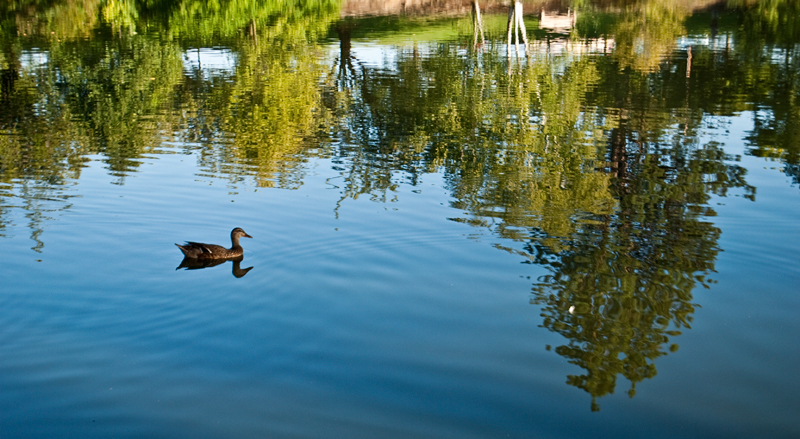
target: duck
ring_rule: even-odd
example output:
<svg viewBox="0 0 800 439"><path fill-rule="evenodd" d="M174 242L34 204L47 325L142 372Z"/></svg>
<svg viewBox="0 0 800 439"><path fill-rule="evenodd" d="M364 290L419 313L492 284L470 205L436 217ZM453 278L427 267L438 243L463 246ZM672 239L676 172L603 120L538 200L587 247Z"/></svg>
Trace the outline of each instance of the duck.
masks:
<svg viewBox="0 0 800 439"><path fill-rule="evenodd" d="M193 242L187 241L185 245L174 244L181 250L185 257L199 260L220 259L228 259L241 257L243 254L243 249L239 243L240 237L253 238L249 235L241 228L237 227L231 231L231 239L232 245L229 249L219 245Z"/></svg>

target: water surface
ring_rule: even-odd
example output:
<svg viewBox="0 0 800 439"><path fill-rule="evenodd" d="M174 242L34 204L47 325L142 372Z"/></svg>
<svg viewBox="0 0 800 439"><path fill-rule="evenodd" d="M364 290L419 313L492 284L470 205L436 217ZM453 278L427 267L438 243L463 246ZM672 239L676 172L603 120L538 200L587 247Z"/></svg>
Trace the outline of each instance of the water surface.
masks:
<svg viewBox="0 0 800 439"><path fill-rule="evenodd" d="M662 9L651 4L618 12L580 11L573 28L540 29L541 17L526 16L530 52L506 46L505 15L485 17L486 41L476 47L471 18L425 19L393 18L341 19L335 2L307 11L266 6L231 21L204 9L203 27L180 9L155 10L133 2L138 15L110 15L94 9L5 10L4 51L0 154L0 436L5 437L682 437L794 437L799 434L796 374L800 271L795 248L800 239L796 116L798 40L787 24L775 31L758 6L722 11ZM244 260L202 269L178 269L183 257L173 243L189 240L226 244L233 226L247 230ZM54 18L68 12L95 18L73 28Z"/></svg>

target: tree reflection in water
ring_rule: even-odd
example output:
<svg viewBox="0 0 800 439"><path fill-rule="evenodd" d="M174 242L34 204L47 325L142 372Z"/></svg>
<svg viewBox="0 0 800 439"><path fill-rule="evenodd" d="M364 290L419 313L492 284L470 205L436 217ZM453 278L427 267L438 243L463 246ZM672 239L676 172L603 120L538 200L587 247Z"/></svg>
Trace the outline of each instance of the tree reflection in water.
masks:
<svg viewBox="0 0 800 439"><path fill-rule="evenodd" d="M632 382L628 394L633 397L636 383L656 375L655 359L679 348L669 340L690 326L695 306L692 292L698 284L708 288L714 281L708 277L714 270L720 230L705 219L714 212L693 200L705 200L707 191L715 184L696 184L701 172L728 172L727 166L717 157L715 145L707 145L705 149L695 152L684 167L667 171L658 166L658 156L645 156L639 177L625 183L625 194L619 195L620 207L614 214L586 218L581 229L566 237L546 237L560 241L562 251L555 251L540 238L531 239L525 246L532 263L546 267L551 274L540 277L534 285L531 303L542 306L543 326L564 336L568 343L555 348L555 352L585 370L585 374L568 376L567 382L592 394L592 410L600 410L595 398L614 392L618 374Z"/></svg>
<svg viewBox="0 0 800 439"><path fill-rule="evenodd" d="M413 183L420 174L443 168L456 208L465 214L453 220L488 228L506 240L497 247L522 255L551 272L534 283L532 303L542 307L543 326L565 337L567 343L554 349L586 373L569 376L567 382L591 394L593 410L600 410L596 399L615 391L618 374L632 382L628 395L634 396L636 383L656 375L655 359L679 348L673 338L690 326L695 306L692 293L696 286L711 286L721 230L708 220L716 214L708 205L711 195L725 196L730 188L743 188L744 196L752 199L756 190L745 182L745 170L715 142L700 144L699 128L705 123L694 82L687 58L663 56L674 47L674 36L685 32L679 12L669 10L668 19L658 23L666 28L648 35L641 27L625 25L638 20L625 17L616 29L638 35L617 35L623 41L643 41L644 46L661 48L638 59L629 44L623 44L624 52L612 57L567 57L533 56L525 63L513 64L490 50L465 58L454 46L441 45L427 53L418 47L398 51L395 75L364 65L348 70L357 81L331 83L325 101L331 110L342 113L335 138L347 140L336 155L347 158L348 167L342 170L343 198L367 194L384 201L394 189L393 176L402 169ZM702 79L719 66L706 63L708 53L700 51L693 72ZM652 8L630 14L662 15L664 9ZM341 43L347 59L351 57L349 40ZM522 250L510 242L524 242Z"/></svg>

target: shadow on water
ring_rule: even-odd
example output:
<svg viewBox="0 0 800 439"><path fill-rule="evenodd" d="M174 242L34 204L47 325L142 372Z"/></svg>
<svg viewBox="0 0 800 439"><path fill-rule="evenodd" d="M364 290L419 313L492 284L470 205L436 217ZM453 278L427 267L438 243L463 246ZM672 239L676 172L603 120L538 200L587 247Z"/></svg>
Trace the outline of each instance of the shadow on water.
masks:
<svg viewBox="0 0 800 439"><path fill-rule="evenodd" d="M232 273L235 278L242 278L255 267L241 268L241 262L245 259L241 256L237 258L224 259L202 260L185 257L176 269L177 270L184 268L187 270L193 270L209 268L217 266L229 261L232 262Z"/></svg>

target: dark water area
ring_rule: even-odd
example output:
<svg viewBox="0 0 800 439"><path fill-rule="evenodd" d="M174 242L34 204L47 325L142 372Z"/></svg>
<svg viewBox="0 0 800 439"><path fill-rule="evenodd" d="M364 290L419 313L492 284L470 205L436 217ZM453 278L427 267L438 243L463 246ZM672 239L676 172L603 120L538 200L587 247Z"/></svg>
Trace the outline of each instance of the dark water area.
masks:
<svg viewBox="0 0 800 439"><path fill-rule="evenodd" d="M359 2L224 2L87 0L82 2L13 2L0 9L0 437L244 437L551 438L798 437L800 267L796 246L800 243L800 10L795 2L651 2L548 4L544 11L528 2L521 20L506 13L355 17ZM245 229L244 256L235 260L186 260L174 244L192 240L228 246L233 227Z"/></svg>

